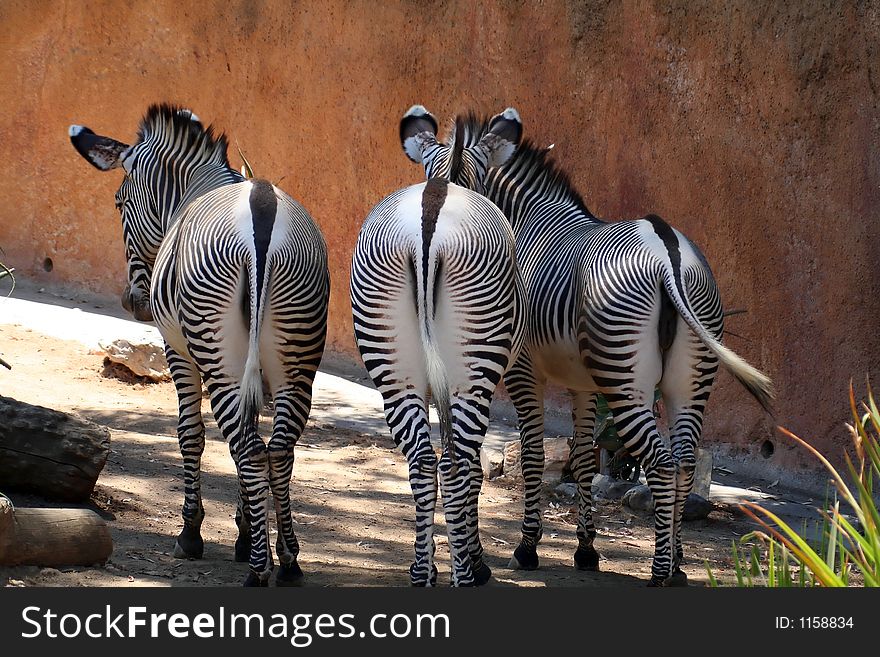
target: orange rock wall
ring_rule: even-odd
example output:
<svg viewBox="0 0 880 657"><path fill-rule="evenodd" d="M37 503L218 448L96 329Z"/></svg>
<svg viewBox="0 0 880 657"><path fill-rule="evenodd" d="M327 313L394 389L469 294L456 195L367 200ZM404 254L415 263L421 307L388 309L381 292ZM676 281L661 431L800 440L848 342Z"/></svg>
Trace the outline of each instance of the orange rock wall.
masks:
<svg viewBox="0 0 880 657"><path fill-rule="evenodd" d="M120 173L100 173L84 163L68 144L67 126L76 122L123 140L131 140L149 102L182 103L231 136L230 160L238 166L237 144L260 175L278 183L310 209L329 241L333 284L329 347L356 360L347 291L350 256L362 219L382 196L422 176L401 152L397 134L399 116L413 103L423 103L443 121L460 111L496 112L511 104L521 111L526 135L542 144L556 143L555 157L568 170L592 210L604 218L634 218L654 211L687 233L705 251L714 269L726 307L750 311L729 319L729 345L773 376L779 390L779 421L835 456L845 442L847 382L880 373L878 230L880 226L880 111L880 20L877 2L600 2L451 1L447 2L78 1L4 0L0 5L0 158L8 175L0 190L0 241L6 262L29 275L115 293L125 284L121 229L112 201ZM732 452L760 461L759 448L769 438L777 448L767 464L791 471L814 465L773 433L772 423L726 373L720 376L707 418L706 441L724 441Z"/></svg>

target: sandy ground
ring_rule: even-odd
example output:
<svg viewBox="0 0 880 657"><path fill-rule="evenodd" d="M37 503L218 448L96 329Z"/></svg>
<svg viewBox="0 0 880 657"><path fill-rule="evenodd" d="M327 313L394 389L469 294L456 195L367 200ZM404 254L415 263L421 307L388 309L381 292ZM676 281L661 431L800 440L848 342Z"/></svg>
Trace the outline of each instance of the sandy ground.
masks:
<svg viewBox="0 0 880 657"><path fill-rule="evenodd" d="M233 561L235 482L234 466L205 401L208 440L203 463L203 490L206 516L202 532L206 545L202 561L177 560L170 555L181 524L182 468L175 435L176 401L172 384L123 381L104 371L103 356L86 340L65 340L21 324L6 323L0 315L0 353L14 368L0 371L0 395L77 414L111 429L111 452L91 499L91 506L107 520L114 543L114 552L105 566L59 569L32 567L0 568L0 583L17 586L169 586L240 585L246 574L246 565ZM317 382L312 417L298 446L292 486L293 508L307 587L407 586L412 553L414 512L403 458L394 448L382 420L376 391L359 383L321 373ZM542 568L533 572L513 571L506 566L518 539L522 504L522 483L502 477L484 483L480 504L481 534L495 586L644 586L649 576L653 539L652 520L631 513L616 501L597 501L595 517L600 534L596 544L602 556L600 573L583 573L573 569L576 506L572 500L558 498L549 484L545 491L545 534L539 550ZM693 585L707 583L706 560L721 579L732 580L731 542L751 529L733 505L718 503L708 519L685 523L686 571ZM438 513L437 554L441 585L449 582L449 561L442 513ZM6 491L17 505L41 504L38 500Z"/></svg>

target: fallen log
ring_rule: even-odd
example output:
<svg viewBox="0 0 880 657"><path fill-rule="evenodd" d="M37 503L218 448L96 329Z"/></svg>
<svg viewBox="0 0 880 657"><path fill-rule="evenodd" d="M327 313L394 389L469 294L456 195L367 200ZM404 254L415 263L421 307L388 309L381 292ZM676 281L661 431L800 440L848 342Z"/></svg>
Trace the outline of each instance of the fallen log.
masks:
<svg viewBox="0 0 880 657"><path fill-rule="evenodd" d="M95 513L89 509L71 508L14 508L8 499L0 496L0 565L9 566L29 565L51 567L96 565L105 563L112 553L113 543L106 523Z"/></svg>
<svg viewBox="0 0 880 657"><path fill-rule="evenodd" d="M110 434L106 428L65 413L0 396L0 492L20 491L36 494L48 500L71 502L87 501L104 466L109 452Z"/></svg>

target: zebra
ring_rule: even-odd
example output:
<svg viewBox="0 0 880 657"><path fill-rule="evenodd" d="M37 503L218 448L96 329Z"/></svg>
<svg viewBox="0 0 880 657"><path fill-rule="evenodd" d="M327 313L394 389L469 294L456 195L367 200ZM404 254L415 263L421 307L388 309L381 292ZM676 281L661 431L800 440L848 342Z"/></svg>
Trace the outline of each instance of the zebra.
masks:
<svg viewBox="0 0 880 657"><path fill-rule="evenodd" d="M515 263L513 236L505 216L483 196L438 177L395 191L375 205L364 221L352 256L350 292L355 336L366 370L383 397L385 415L393 440L407 459L409 480L415 504L415 559L408 570L412 586L436 586L433 527L439 477L451 556L451 585L459 586L483 585L491 578L491 569L485 564L479 535L477 506L482 480L479 452L488 424L490 403L503 374L522 344L523 295ZM494 116L480 146L491 164L502 164L512 153L510 135L518 131L518 117ZM436 120L426 110L405 115L401 125L402 146L411 158L422 158L417 143L426 124L436 131ZM439 416L441 447L439 460L430 440L428 390Z"/></svg>
<svg viewBox="0 0 880 657"><path fill-rule="evenodd" d="M455 142L439 143L429 125L416 139L423 145L426 176L447 175L450 181L483 192L509 218L516 242L516 254L527 296L525 345L504 377L505 386L517 412L521 441L521 462L525 491L521 539L509 564L515 568L538 568L537 545L543 535L539 496L543 472L544 390L549 381L565 388L570 392L574 428L570 454L571 469L578 486L577 548L573 562L579 570L598 570L600 557L594 546L596 532L592 516L591 482L597 470L593 437L597 392L605 396L626 449L639 460L653 496L655 508L655 548L649 586L687 585L687 577L682 570L681 519L685 501L694 486L695 449L701 432L704 411L720 361L771 415L773 391L770 379L722 344L723 314L719 293L707 260L694 243L655 214L638 220L606 222L591 213L567 176L548 156L548 151L524 140L504 166L484 167L480 144L492 124L470 115L455 134ZM670 430L668 446L658 431L653 410L655 390L659 386L668 414ZM451 167L451 161L474 161L478 165Z"/></svg>
<svg viewBox="0 0 880 657"><path fill-rule="evenodd" d="M274 564L268 541L269 491L274 499L278 529L276 548L280 563L275 579L276 585L298 585L303 578L290 508L290 483L296 443L310 414L312 382L324 352L329 286L326 246L322 234L304 207L265 179L246 179L228 165L226 136L204 126L191 110L160 103L148 108L133 146L98 134L83 126L70 126L70 140L78 152L101 172L122 167L125 176L115 198L121 218L129 274L121 304L140 321L154 320L165 342L165 349L179 404L178 436L184 467L183 528L175 543L174 557L199 559L205 547L199 530L204 517L200 483L200 463L205 444L205 430L200 408L204 380L215 418L236 465L239 485L237 560L250 562L245 586L266 586ZM266 444L257 432L265 384L276 408L271 437Z"/></svg>

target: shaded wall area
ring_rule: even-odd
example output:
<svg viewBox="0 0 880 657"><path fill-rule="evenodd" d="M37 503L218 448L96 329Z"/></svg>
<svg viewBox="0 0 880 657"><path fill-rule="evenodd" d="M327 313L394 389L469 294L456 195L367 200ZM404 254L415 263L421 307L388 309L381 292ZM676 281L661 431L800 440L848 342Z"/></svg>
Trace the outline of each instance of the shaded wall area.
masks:
<svg viewBox="0 0 880 657"><path fill-rule="evenodd" d="M879 3L677 2L519 2L262 2L251 0L194 3L6 0L0 6L0 95L0 155L8 176L0 191L0 241L7 263L34 277L74 283L102 292L120 292L125 279L121 230L112 199L121 174L96 172L78 157L67 141L67 125L76 122L123 140L132 140L146 105L160 100L184 104L229 135L234 167L239 145L258 174L279 184L306 206L328 238L333 285L329 349L356 362L347 292L350 257L362 220L382 197L422 175L400 152L398 119L412 103L423 103L443 121L471 108L487 115L515 105L523 117L525 134L540 144L556 143L555 153L594 212L605 219L634 218L655 211L695 240L711 262L726 307L749 310L730 318L728 344L775 379L779 395L777 421L817 444L834 458L845 443L846 389L852 377L860 390L867 374L878 375L880 178L878 94L880 41ZM774 432L774 422L723 372L710 402L705 437L742 458L790 472L815 466ZM760 456L766 440L773 442L773 456Z"/></svg>

